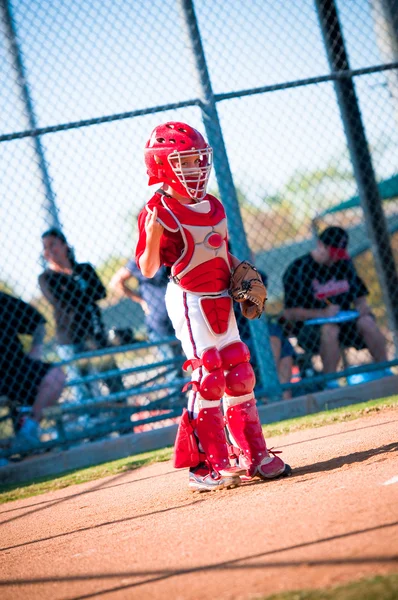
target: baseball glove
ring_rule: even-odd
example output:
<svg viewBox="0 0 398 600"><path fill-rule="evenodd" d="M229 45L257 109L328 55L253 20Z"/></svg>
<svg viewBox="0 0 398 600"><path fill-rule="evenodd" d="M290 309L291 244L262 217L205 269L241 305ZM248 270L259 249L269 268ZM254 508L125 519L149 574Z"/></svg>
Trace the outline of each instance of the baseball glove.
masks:
<svg viewBox="0 0 398 600"><path fill-rule="evenodd" d="M267 290L263 283L260 275L255 267L246 261L242 261L232 272L229 293L232 298L240 304L241 311L244 316L249 319L259 318L263 312L267 298Z"/></svg>

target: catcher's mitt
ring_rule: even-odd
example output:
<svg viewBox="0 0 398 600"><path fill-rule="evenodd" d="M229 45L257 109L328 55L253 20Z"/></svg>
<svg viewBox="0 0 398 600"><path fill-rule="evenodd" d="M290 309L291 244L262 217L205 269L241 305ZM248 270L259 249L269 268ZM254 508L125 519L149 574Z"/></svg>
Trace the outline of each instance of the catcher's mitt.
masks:
<svg viewBox="0 0 398 600"><path fill-rule="evenodd" d="M232 271L229 293L232 298L240 304L241 311L244 316L249 319L259 318L263 312L267 298L267 291L265 286L262 281L261 277L256 268L247 261L243 261Z"/></svg>

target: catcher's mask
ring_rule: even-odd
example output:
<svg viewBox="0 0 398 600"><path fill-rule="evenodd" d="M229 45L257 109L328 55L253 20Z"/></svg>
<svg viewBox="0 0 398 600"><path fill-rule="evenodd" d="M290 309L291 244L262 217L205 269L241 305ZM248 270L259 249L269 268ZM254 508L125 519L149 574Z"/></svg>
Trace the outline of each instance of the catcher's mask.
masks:
<svg viewBox="0 0 398 600"><path fill-rule="evenodd" d="M212 164L212 148L208 146L202 134L187 124L176 122L168 122L155 128L145 147L145 161L149 178L148 186L157 183L166 183L178 193L185 197L200 201L205 195Z"/></svg>

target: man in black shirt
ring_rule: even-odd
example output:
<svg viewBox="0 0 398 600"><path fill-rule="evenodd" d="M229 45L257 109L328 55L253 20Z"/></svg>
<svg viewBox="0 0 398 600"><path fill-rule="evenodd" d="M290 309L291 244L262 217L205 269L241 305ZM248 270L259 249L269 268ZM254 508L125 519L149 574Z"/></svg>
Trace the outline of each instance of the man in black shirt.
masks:
<svg viewBox="0 0 398 600"><path fill-rule="evenodd" d="M348 241L348 233L342 228L333 226L324 230L319 237L316 248L310 253L295 260L287 269L283 277L285 296L285 307L284 316L295 323L298 344L307 351L321 354L324 373L336 372L340 356L340 346L362 349L367 347L376 362L382 362L387 360L385 339L378 327L365 298L369 293L364 283L357 273L347 251ZM341 311L346 311L354 308L358 311L359 317L351 321L339 324L331 323L320 325L304 325L305 320L329 317L333 317Z"/></svg>
<svg viewBox="0 0 398 600"><path fill-rule="evenodd" d="M0 394L8 397L12 407L18 404L32 406L32 415L24 418L17 437L21 442L39 442L39 423L42 417L43 409L56 403L63 389L65 381L65 375L61 369L40 360L45 332L45 319L34 307L17 298L0 291ZM28 355L24 350L19 335L27 335L32 336L32 343Z"/></svg>

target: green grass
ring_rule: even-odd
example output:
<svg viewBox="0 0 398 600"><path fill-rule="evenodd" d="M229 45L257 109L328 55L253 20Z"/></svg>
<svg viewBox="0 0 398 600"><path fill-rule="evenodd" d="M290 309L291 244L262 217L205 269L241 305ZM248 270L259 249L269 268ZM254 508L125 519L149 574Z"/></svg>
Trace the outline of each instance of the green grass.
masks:
<svg viewBox="0 0 398 600"><path fill-rule="evenodd" d="M361 580L333 588L318 590L307 590L287 592L265 597L261 600L397 600L398 596L398 574L393 574L384 576L377 576L370 578Z"/></svg>
<svg viewBox="0 0 398 600"><path fill-rule="evenodd" d="M384 409L398 408L398 395L391 397L368 401L314 414L304 416L285 420L275 423L268 424L263 426L264 434L266 438L272 437L310 428L316 428L321 427L339 422L350 421Z"/></svg>
<svg viewBox="0 0 398 600"><path fill-rule="evenodd" d="M109 476L113 476L151 464L170 460L172 455L172 447L162 449L121 459L87 468L74 470L57 477L51 476L20 484L13 484L0 486L0 504L41 494L65 488L73 485L92 481ZM311 415L287 420L263 426L264 433L267 440L271 437L305 429L321 427L325 425L352 420L370 414L387 409L398 408L398 395L392 397L370 401Z"/></svg>

